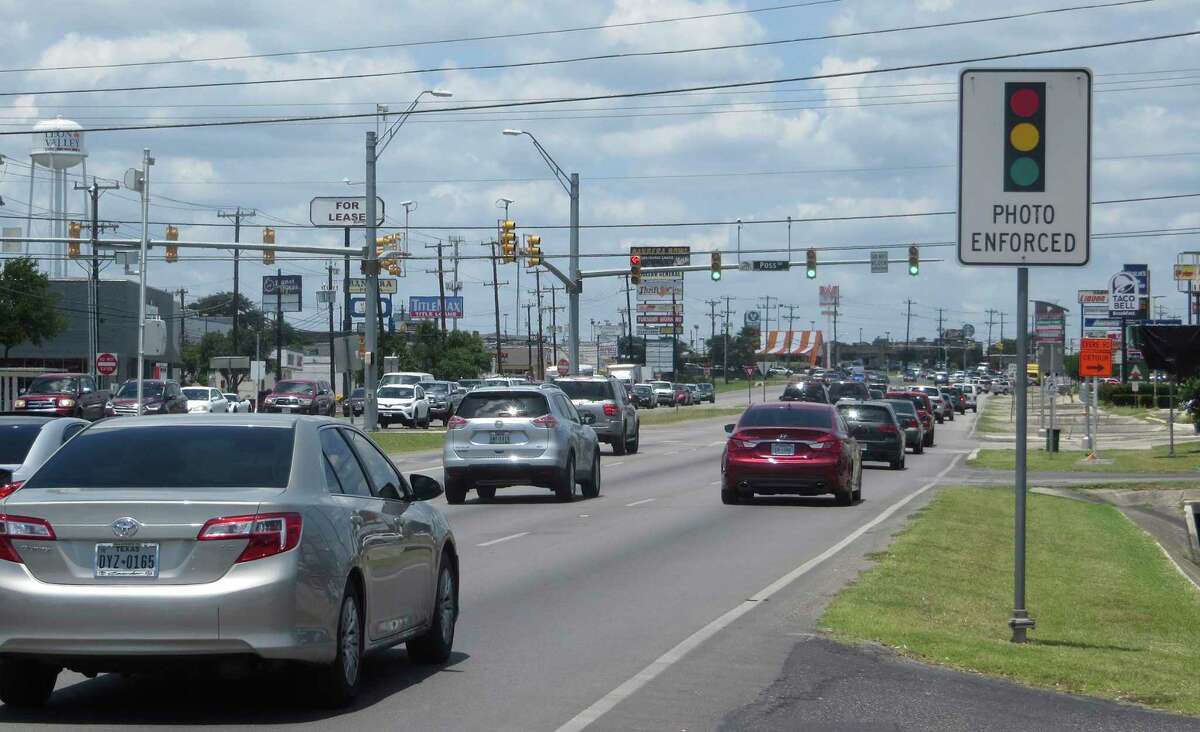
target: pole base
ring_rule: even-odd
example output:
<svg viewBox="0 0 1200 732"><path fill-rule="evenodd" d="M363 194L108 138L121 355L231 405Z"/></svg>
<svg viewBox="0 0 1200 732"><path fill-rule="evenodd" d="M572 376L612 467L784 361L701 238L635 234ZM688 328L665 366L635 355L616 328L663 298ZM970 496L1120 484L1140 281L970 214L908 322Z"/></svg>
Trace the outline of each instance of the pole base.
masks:
<svg viewBox="0 0 1200 732"><path fill-rule="evenodd" d="M1011 643L1024 643L1028 641L1027 632L1035 628L1036 624L1034 619L1028 617L1026 610L1014 610L1008 624L1012 631Z"/></svg>

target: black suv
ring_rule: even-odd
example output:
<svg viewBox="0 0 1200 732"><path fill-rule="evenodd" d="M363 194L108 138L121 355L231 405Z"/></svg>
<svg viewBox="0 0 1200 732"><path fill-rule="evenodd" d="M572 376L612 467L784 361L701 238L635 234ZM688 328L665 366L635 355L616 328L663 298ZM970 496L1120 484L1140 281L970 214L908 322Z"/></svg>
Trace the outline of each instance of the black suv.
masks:
<svg viewBox="0 0 1200 732"><path fill-rule="evenodd" d="M831 403L829 392L824 384L818 380L809 380L809 381L793 383L787 386L780 398L781 401L797 401L827 404Z"/></svg>
<svg viewBox="0 0 1200 732"><path fill-rule="evenodd" d="M829 393L830 403L836 403L842 399L849 399L867 401L871 399L869 388L864 382L848 381L839 381L829 385Z"/></svg>

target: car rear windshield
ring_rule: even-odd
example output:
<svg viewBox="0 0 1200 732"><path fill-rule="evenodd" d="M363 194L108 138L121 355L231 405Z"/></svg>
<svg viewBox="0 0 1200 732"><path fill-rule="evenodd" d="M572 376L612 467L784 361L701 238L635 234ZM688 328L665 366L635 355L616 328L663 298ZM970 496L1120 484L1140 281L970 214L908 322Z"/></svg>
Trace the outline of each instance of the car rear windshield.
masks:
<svg viewBox="0 0 1200 732"><path fill-rule="evenodd" d="M39 422L19 424L0 425L0 464L19 464L23 463L42 426Z"/></svg>
<svg viewBox="0 0 1200 732"><path fill-rule="evenodd" d="M912 402L905 400L888 400L888 403L892 405L894 411L898 414L911 415L915 416L916 412L915 406Z"/></svg>
<svg viewBox="0 0 1200 732"><path fill-rule="evenodd" d="M864 405L846 405L837 408L848 421L879 423L890 423L892 419L891 415L885 407Z"/></svg>
<svg viewBox="0 0 1200 732"><path fill-rule="evenodd" d="M544 416L550 412L545 396L533 393L498 392L476 392L468 393L461 402L455 415L463 419L482 418L534 418Z"/></svg>
<svg viewBox="0 0 1200 732"><path fill-rule="evenodd" d="M22 489L55 488L153 488L160 489L254 487L286 488L292 461L294 434L293 428L238 425L196 425L170 424L151 427L131 427L86 430L68 442L51 457Z"/></svg>
<svg viewBox="0 0 1200 732"><path fill-rule="evenodd" d="M309 394L314 391L313 384L306 382L297 382L281 381L276 384L273 391L278 394Z"/></svg>
<svg viewBox="0 0 1200 732"><path fill-rule="evenodd" d="M449 386L448 382L420 382L419 384L425 391L430 393L445 394L449 392Z"/></svg>
<svg viewBox="0 0 1200 732"><path fill-rule="evenodd" d="M26 394L54 394L67 392L68 393L77 391L77 379L70 377L42 377L34 380L27 390Z"/></svg>
<svg viewBox="0 0 1200 732"><path fill-rule="evenodd" d="M143 398L160 398L163 392L163 384L159 383L143 382ZM137 395L137 386L136 382L126 382L120 388L114 398L126 398L135 399Z"/></svg>
<svg viewBox="0 0 1200 732"><path fill-rule="evenodd" d="M738 428L769 427L786 427L832 429L833 425L831 411L827 409L794 409L773 407L751 409L744 413L738 424Z"/></svg>
<svg viewBox="0 0 1200 732"><path fill-rule="evenodd" d="M401 384L410 385L419 383L422 379L419 375L383 375L381 384Z"/></svg>
<svg viewBox="0 0 1200 732"><path fill-rule="evenodd" d="M834 402L842 398L865 399L870 399L869 389L863 383L837 383L829 386L829 398Z"/></svg>
<svg viewBox="0 0 1200 732"><path fill-rule="evenodd" d="M186 398L190 400L209 400L209 390L206 388L184 388L182 391Z"/></svg>
<svg viewBox="0 0 1200 732"><path fill-rule="evenodd" d="M378 397L392 399L410 399L414 398L415 390L413 386L386 386L378 389L377 394Z"/></svg>
<svg viewBox="0 0 1200 732"><path fill-rule="evenodd" d="M612 391L607 381L573 381L559 380L554 384L559 387L573 400L596 401L613 400Z"/></svg>
<svg viewBox="0 0 1200 732"><path fill-rule="evenodd" d="M632 389L632 391L638 394L644 395L652 393L653 391L652 387L644 385L635 385Z"/></svg>

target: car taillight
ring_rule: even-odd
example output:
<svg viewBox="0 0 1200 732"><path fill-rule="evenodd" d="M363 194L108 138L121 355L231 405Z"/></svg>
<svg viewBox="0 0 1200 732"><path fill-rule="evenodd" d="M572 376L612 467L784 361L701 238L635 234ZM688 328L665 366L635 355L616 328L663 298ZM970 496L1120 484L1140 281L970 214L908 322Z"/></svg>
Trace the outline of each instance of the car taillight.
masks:
<svg viewBox="0 0 1200 732"><path fill-rule="evenodd" d="M742 449L752 449L757 446L757 442L752 440L747 440L743 435L735 434L728 441L728 447L730 451L736 451Z"/></svg>
<svg viewBox="0 0 1200 732"><path fill-rule="evenodd" d="M893 424L882 424L879 428L879 432L886 434L898 434L899 430L897 426Z"/></svg>
<svg viewBox="0 0 1200 732"><path fill-rule="evenodd" d="M10 541L14 539L27 540L54 541L56 537L51 525L43 519L0 514L0 560L23 564L23 561Z"/></svg>
<svg viewBox="0 0 1200 732"><path fill-rule="evenodd" d="M452 416L447 424L447 429L460 429L466 426L469 422L465 419L457 416Z"/></svg>
<svg viewBox="0 0 1200 732"><path fill-rule="evenodd" d="M296 547L301 538L302 519L299 513L269 513L250 516L237 516L211 519L203 526L196 539L200 541L238 539L247 539L248 543L235 563L251 561L286 552Z"/></svg>
<svg viewBox="0 0 1200 732"><path fill-rule="evenodd" d="M604 415L610 417L617 416L618 412L617 406L613 403L608 403L606 402L603 406L603 411Z"/></svg>
<svg viewBox="0 0 1200 732"><path fill-rule="evenodd" d="M834 435L827 435L819 438L814 442L810 444L811 449L818 450L824 450L837 449L839 446L839 441Z"/></svg>
<svg viewBox="0 0 1200 732"><path fill-rule="evenodd" d="M557 420L552 414L547 414L540 417L533 419L532 423L534 426L546 428L555 428L558 424Z"/></svg>
<svg viewBox="0 0 1200 732"><path fill-rule="evenodd" d="M20 488L24 481L14 481L0 486L0 499L5 498Z"/></svg>

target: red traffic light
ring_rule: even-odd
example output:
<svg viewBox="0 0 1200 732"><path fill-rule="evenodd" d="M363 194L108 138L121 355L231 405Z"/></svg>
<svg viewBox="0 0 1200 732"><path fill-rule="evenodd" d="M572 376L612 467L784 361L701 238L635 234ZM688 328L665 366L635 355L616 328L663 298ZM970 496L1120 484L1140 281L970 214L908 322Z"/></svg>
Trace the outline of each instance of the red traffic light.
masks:
<svg viewBox="0 0 1200 732"><path fill-rule="evenodd" d="M634 266L639 266L641 263L641 259L640 255L630 255L630 264Z"/></svg>

